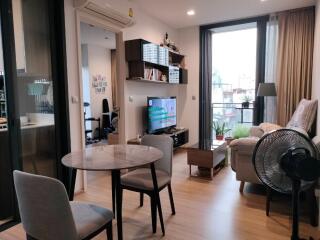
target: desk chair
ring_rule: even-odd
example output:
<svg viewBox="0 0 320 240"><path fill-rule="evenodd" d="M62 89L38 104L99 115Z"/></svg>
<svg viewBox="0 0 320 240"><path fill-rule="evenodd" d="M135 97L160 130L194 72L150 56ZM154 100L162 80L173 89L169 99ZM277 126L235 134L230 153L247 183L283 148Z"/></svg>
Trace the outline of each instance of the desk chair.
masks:
<svg viewBox="0 0 320 240"><path fill-rule="evenodd" d="M24 229L27 235L27 240L84 240L91 239L103 231L107 229L107 239L112 240L112 221L113 215L111 211L107 209L91 204L76 202L69 202L66 190L63 184L59 181L55 179L43 176L35 175L18 171L14 171L14 181L22 223Z"/></svg>

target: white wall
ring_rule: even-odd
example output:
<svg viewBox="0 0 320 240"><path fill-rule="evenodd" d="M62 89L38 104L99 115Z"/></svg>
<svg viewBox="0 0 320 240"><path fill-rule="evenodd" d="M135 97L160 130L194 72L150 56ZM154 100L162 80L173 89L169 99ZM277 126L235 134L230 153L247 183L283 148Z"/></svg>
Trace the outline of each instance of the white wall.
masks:
<svg viewBox="0 0 320 240"><path fill-rule="evenodd" d="M88 45L88 52L89 78L89 85L82 87L90 88L90 101L91 117L98 118L102 119L102 100L106 98L108 99L109 107L112 108L112 104L111 71L111 50L98 46L92 45ZM93 78L99 74L106 78L107 84L105 93L96 93L95 88L92 87ZM92 129L94 130L98 126L98 122L92 122Z"/></svg>
<svg viewBox="0 0 320 240"><path fill-rule="evenodd" d="M185 60L186 67L188 70L188 84L184 86L179 88L178 107L179 105L178 111L179 111L178 115L180 116L179 121L179 125L186 128L189 128L189 145L193 145L199 141L199 53L200 49L199 36L199 27L195 26L196 27L191 27L180 29L178 33L179 41L179 46L182 53L186 55Z"/></svg>
<svg viewBox="0 0 320 240"><path fill-rule="evenodd" d="M147 103L147 96L178 96L178 89L180 86L154 84L150 83L144 84L136 82L125 81L125 95L124 93L126 117L125 116L126 127L126 139L135 138L137 134L142 134L146 126L143 117L143 107L145 107ZM106 2L120 11L121 11L127 15L129 7L133 7L135 21L136 21L135 25L129 28L123 30L123 41L134 39L141 38L154 43L160 44L163 40L165 33L168 32L170 40L177 42L178 40L178 32L174 29L142 12L134 3L123 0L114 1L111 0ZM129 102L129 97L132 97L133 101Z"/></svg>

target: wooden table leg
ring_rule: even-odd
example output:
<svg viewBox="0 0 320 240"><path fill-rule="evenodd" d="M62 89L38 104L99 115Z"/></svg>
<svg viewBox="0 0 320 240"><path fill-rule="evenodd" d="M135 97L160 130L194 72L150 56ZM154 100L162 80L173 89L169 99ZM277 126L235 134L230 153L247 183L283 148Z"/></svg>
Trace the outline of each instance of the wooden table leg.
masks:
<svg viewBox="0 0 320 240"><path fill-rule="evenodd" d="M159 193L158 185L157 180L155 168L154 163L151 163L151 172L153 181L154 191L155 198L157 205L158 212L160 220L163 236L165 235L165 231L163 219L161 204Z"/></svg>
<svg viewBox="0 0 320 240"><path fill-rule="evenodd" d="M75 183L76 181L77 169L72 169L74 168L70 169L70 175L69 190L68 194L69 196L69 201L73 201L74 197Z"/></svg>
<svg viewBox="0 0 320 240"><path fill-rule="evenodd" d="M122 192L120 184L121 184L120 174L120 170L113 170L112 172L113 178L114 181L115 179L115 193L116 207L116 211L117 225L118 239L121 240L123 239L122 220Z"/></svg>

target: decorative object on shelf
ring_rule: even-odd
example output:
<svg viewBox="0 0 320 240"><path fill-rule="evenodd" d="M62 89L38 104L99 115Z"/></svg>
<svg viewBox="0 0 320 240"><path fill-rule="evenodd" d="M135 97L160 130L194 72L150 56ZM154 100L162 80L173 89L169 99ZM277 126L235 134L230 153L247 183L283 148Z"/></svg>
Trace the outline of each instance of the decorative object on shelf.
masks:
<svg viewBox="0 0 320 240"><path fill-rule="evenodd" d="M94 76L93 75L92 87L95 88L95 92L98 94L104 94L106 90L107 84L107 82L106 77L99 74L98 74Z"/></svg>
<svg viewBox="0 0 320 240"><path fill-rule="evenodd" d="M128 12L129 17L133 17L134 13L133 15L133 9L131 8L129 8L129 14Z"/></svg>
<svg viewBox="0 0 320 240"><path fill-rule="evenodd" d="M215 132L216 136L217 141L218 140L222 140L224 139L224 135L228 132L232 130L228 128L226 128L226 125L224 121L221 125L219 122L214 121L212 127Z"/></svg>
<svg viewBox="0 0 320 240"><path fill-rule="evenodd" d="M168 36L168 33L166 32L163 43L159 45L161 46L165 46L169 48L178 53L179 53L179 49L178 48L175 44L175 43L170 40Z"/></svg>
<svg viewBox="0 0 320 240"><path fill-rule="evenodd" d="M234 128L234 129L232 134L234 139L245 138L243 137L248 137L249 135L250 130L249 127L248 127L244 125L240 124L238 125Z"/></svg>
<svg viewBox="0 0 320 240"><path fill-rule="evenodd" d="M242 108L249 108L250 102L252 100L250 96L244 96L242 104Z"/></svg>

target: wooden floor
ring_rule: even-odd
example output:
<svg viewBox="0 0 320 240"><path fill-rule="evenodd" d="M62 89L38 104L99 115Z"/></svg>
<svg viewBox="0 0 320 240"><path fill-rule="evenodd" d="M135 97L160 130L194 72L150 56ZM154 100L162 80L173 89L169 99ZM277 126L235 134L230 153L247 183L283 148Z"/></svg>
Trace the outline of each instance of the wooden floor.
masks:
<svg viewBox="0 0 320 240"><path fill-rule="evenodd" d="M186 162L186 153L181 151L174 156L173 192L177 211L176 216L171 216L169 200L166 189L162 191L161 195L166 231L166 236L162 238L159 222L157 234L152 234L149 199L145 198L145 204L143 208L138 208L139 198L138 193L124 192L124 239L148 239L189 240L252 240L266 239L273 240L290 239L290 229L291 225L289 216L290 210L290 202L286 199L275 199L271 206L271 217L265 217L265 197L264 188L257 186L246 186L243 196L238 192L239 184L235 179L235 175L229 167L225 168L216 175L212 181L195 178L189 178ZM89 174L88 192L77 195L76 200L87 201L111 208L110 176L105 173ZM0 240L20 240L25 239L21 224L0 234ZM305 218L301 224L301 235L305 238L311 236L316 240L320 239L319 230L310 226ZM106 239L105 234L100 234L96 239ZM114 236L116 240L116 221L114 221Z"/></svg>

